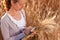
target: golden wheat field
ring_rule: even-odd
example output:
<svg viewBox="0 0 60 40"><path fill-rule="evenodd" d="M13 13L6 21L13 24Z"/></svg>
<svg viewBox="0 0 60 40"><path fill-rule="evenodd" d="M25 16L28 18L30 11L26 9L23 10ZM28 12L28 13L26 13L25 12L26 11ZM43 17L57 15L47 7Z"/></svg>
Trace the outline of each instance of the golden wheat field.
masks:
<svg viewBox="0 0 60 40"><path fill-rule="evenodd" d="M26 15L27 25L28 27L29 25L37 28L36 29L35 31L38 33L33 37L30 37L30 35L26 36L23 40L60 40L60 0L27 0L27 2L25 6ZM4 11L3 6L1 2L3 0L0 0L0 19L1 17L4 13Z"/></svg>

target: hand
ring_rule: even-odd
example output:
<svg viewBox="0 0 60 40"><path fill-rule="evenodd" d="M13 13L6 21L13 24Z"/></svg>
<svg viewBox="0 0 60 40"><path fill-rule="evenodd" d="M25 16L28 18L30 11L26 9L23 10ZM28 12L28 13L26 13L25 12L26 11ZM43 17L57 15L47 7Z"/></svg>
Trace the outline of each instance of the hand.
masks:
<svg viewBox="0 0 60 40"><path fill-rule="evenodd" d="M28 35L33 27L31 26L27 27L25 30L25 34Z"/></svg>
<svg viewBox="0 0 60 40"><path fill-rule="evenodd" d="M32 33L31 33L30 37L33 37L38 33L34 32Z"/></svg>

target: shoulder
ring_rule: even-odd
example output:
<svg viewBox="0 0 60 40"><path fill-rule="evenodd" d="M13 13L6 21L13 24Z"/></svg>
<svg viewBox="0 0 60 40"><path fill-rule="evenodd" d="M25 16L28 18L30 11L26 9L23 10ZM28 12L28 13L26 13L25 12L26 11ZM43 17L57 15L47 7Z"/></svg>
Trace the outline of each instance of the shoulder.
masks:
<svg viewBox="0 0 60 40"><path fill-rule="evenodd" d="M1 18L1 20L4 20L6 18L7 14L5 13Z"/></svg>
<svg viewBox="0 0 60 40"><path fill-rule="evenodd" d="M5 13L1 18L1 22L2 22L6 21L8 17L7 13Z"/></svg>
<svg viewBox="0 0 60 40"><path fill-rule="evenodd" d="M23 9L20 11L25 12L25 10Z"/></svg>
<svg viewBox="0 0 60 40"><path fill-rule="evenodd" d="M23 9L22 8L21 13L22 13L24 17L26 17L25 10Z"/></svg>
<svg viewBox="0 0 60 40"><path fill-rule="evenodd" d="M21 11L25 16L25 10L23 9Z"/></svg>

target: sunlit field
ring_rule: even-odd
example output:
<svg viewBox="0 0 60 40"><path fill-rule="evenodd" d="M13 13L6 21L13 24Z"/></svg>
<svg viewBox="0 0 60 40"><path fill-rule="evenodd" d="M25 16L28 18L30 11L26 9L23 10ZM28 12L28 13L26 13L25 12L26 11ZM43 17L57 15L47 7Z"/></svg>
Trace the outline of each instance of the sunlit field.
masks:
<svg viewBox="0 0 60 40"><path fill-rule="evenodd" d="M27 26L37 27L36 28L36 30L34 30L38 33L33 37L30 37L30 35L26 36L23 40L60 40L60 0L27 0L27 2L24 9L25 9L26 14ZM2 3L0 1L0 16L1 14L0 19L4 13L4 9Z"/></svg>

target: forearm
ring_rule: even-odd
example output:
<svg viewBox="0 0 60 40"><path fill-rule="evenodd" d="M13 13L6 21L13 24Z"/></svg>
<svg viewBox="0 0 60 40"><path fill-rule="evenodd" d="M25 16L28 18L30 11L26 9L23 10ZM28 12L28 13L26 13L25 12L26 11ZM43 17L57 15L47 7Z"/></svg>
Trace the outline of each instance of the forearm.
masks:
<svg viewBox="0 0 60 40"><path fill-rule="evenodd" d="M16 40L22 39L26 36L24 32L21 33L17 35L13 36L11 37L14 38Z"/></svg>

